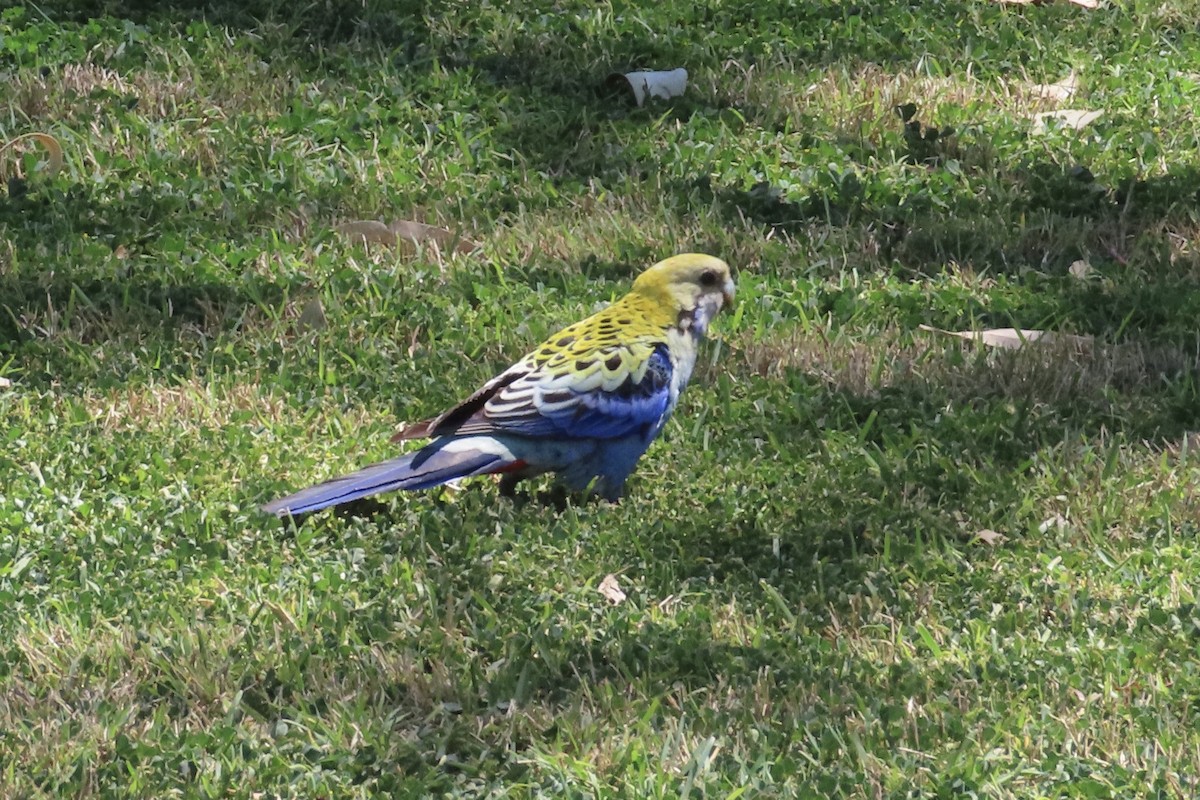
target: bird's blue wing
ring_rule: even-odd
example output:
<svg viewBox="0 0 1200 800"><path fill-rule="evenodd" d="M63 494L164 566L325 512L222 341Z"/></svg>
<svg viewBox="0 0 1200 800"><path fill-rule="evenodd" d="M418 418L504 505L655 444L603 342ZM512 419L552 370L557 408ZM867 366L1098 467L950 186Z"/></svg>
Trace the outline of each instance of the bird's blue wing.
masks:
<svg viewBox="0 0 1200 800"><path fill-rule="evenodd" d="M611 439L635 434L649 436L660 426L670 408L670 394L673 366L665 344L658 344L651 351L636 381L634 371L621 367L606 374L611 378L615 374L624 378L603 381L609 385L593 387L588 384L601 382L593 373L557 375L535 370L503 386L468 419L447 433L462 435L482 433L507 433L525 436ZM608 357L615 364L623 364L628 353L613 352Z"/></svg>

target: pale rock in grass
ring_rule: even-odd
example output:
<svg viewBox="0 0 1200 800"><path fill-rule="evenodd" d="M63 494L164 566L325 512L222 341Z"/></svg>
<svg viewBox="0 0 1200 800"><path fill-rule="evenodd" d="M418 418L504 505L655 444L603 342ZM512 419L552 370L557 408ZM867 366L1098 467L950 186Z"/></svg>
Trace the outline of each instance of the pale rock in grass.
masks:
<svg viewBox="0 0 1200 800"><path fill-rule="evenodd" d="M1059 101L1068 99L1077 91L1079 82L1076 74L1072 71L1067 77L1057 82L1049 84L1036 84L1031 87L1033 94L1044 99Z"/></svg>
<svg viewBox="0 0 1200 800"><path fill-rule="evenodd" d="M597 587L597 591L613 604L619 604L626 600L627 596L619 585L616 575L612 574L607 574Z"/></svg>
<svg viewBox="0 0 1200 800"><path fill-rule="evenodd" d="M978 531L974 534L974 538L989 546L996 546L1007 538L1002 534L996 531L989 529L983 529Z"/></svg>
<svg viewBox="0 0 1200 800"><path fill-rule="evenodd" d="M1087 260L1081 259L1073 262L1069 268L1069 272L1075 279L1083 280L1091 277L1095 274L1095 270Z"/></svg>
<svg viewBox="0 0 1200 800"><path fill-rule="evenodd" d="M1034 125L1032 130L1036 133L1045 133L1051 129L1050 120L1056 120L1058 128L1077 131L1081 130L1103 116L1103 111L1090 111L1074 109L1058 110L1038 113L1033 115Z"/></svg>

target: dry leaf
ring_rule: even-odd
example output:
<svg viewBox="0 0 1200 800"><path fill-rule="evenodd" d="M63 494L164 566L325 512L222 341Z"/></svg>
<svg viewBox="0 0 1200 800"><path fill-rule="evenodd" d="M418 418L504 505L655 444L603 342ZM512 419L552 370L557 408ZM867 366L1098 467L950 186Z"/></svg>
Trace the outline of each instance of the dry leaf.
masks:
<svg viewBox="0 0 1200 800"><path fill-rule="evenodd" d="M335 231L350 238L369 243L378 243L390 245L395 243L396 237L383 222L374 220L362 220L339 224L335 227Z"/></svg>
<svg viewBox="0 0 1200 800"><path fill-rule="evenodd" d="M298 319L298 325L301 329L308 330L321 330L327 327L327 320L322 303L320 298L314 298L305 305Z"/></svg>
<svg viewBox="0 0 1200 800"><path fill-rule="evenodd" d="M474 243L447 229L411 221L398 220L392 222L388 227L399 240L408 239L415 243L433 242L443 250L452 248L456 251L462 253L469 253L478 246Z"/></svg>
<svg viewBox="0 0 1200 800"><path fill-rule="evenodd" d="M1094 337L1058 333L1038 330L1006 328L975 331L950 331L939 329L926 325L920 325L919 329L981 343L988 346L1006 349L1018 349L1030 343L1050 344L1055 343L1069 343L1082 350L1091 348L1094 342Z"/></svg>
<svg viewBox="0 0 1200 800"><path fill-rule="evenodd" d="M1024 5L1043 5L1048 0L998 0L1001 4ZM1082 7L1092 9L1099 7L1099 0L1066 0L1069 2Z"/></svg>
<svg viewBox="0 0 1200 800"><path fill-rule="evenodd" d="M1006 539L1005 535L990 529L983 529L976 532L973 537L990 546L994 546L1000 543Z"/></svg>
<svg viewBox="0 0 1200 800"><path fill-rule="evenodd" d="M1055 513L1040 524L1038 529L1040 533L1045 533L1052 528L1057 528L1061 529L1067 527L1067 521L1062 515Z"/></svg>
<svg viewBox="0 0 1200 800"><path fill-rule="evenodd" d="M1078 79L1075 73L1071 72L1067 77L1055 83L1049 84L1037 84L1031 87L1033 93L1039 97L1052 100L1065 100L1074 94L1078 87Z"/></svg>
<svg viewBox="0 0 1200 800"><path fill-rule="evenodd" d="M0 388L11 387L12 383L10 379L4 377L0 377Z"/></svg>
<svg viewBox="0 0 1200 800"><path fill-rule="evenodd" d="M266 601L265 605L278 620L291 632L299 632L299 627L290 613L280 605L270 601Z"/></svg>
<svg viewBox="0 0 1200 800"><path fill-rule="evenodd" d="M56 138L48 134L39 132L32 132L17 137L0 146L0 153L10 149L23 142L30 141L38 143L48 151L48 158L45 163L44 174L48 176L54 175L62 168L64 161L63 150ZM11 174L20 177L24 177L21 172L20 159L17 157L15 166ZM3 162L0 162L0 177L8 177L11 173L2 167Z"/></svg>
<svg viewBox="0 0 1200 800"><path fill-rule="evenodd" d="M432 245L441 251L452 250L461 253L469 253L477 247L476 243L461 237L447 229L407 220L397 220L389 224L374 220L361 220L343 223L335 227L336 232L356 240L392 246L399 245Z"/></svg>
<svg viewBox="0 0 1200 800"><path fill-rule="evenodd" d="M1081 280L1091 277L1095 271L1088 261L1080 259L1072 263L1069 268L1069 273L1074 277Z"/></svg>
<svg viewBox="0 0 1200 800"><path fill-rule="evenodd" d="M1080 130L1104 115L1102 111L1090 111L1066 109L1039 113L1033 115L1034 125L1034 132L1044 132L1050 129L1046 121L1051 119L1058 120L1058 127L1075 130Z"/></svg>
<svg viewBox="0 0 1200 800"><path fill-rule="evenodd" d="M607 574L597 588L598 592L615 605L623 602L626 598L626 593L620 588L615 574Z"/></svg>

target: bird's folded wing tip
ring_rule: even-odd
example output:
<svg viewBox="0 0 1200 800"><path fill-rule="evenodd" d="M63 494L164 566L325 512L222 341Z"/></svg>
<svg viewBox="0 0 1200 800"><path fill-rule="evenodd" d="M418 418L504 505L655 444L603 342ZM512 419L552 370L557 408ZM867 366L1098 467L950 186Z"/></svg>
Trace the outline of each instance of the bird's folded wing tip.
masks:
<svg viewBox="0 0 1200 800"><path fill-rule="evenodd" d="M394 443L408 440L428 438L433 427L434 420L426 420L418 422L402 424L398 431L391 437L390 441Z"/></svg>

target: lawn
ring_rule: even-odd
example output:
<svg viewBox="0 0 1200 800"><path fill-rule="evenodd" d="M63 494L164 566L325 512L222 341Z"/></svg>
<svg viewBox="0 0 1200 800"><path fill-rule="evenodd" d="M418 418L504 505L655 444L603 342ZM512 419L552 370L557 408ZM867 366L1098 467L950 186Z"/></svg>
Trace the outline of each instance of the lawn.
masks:
<svg viewBox="0 0 1200 800"><path fill-rule="evenodd" d="M34 131L53 135L64 153L57 173L28 138L0 155L0 793L2 798L421 797L1191 798L1200 792L1200 497L1200 196L1200 44L1195 0L1102 0L1101 8L942 0L615 2L140 2L48 0L0 10L0 144ZM548 500L544 481L507 500L488 479L283 524L257 510L264 501L396 452L390 433L458 401L553 331L621 295L644 266L686 249L718 254L734 267L739 304L718 320L679 410L616 504ZM602 90L610 71L682 67L691 74L685 95L640 107ZM336 229L354 220L413 220L443 227L474 247L361 243ZM923 329L957 332L1013 327L1086 337L996 349ZM1062 109L1104 112L1081 129L1032 116ZM599 591L611 574L625 597Z"/></svg>

